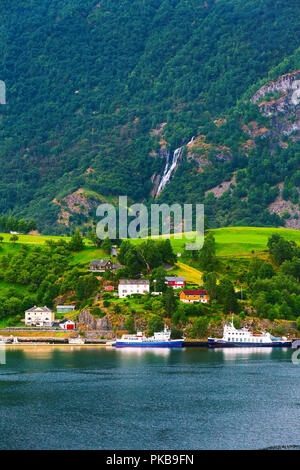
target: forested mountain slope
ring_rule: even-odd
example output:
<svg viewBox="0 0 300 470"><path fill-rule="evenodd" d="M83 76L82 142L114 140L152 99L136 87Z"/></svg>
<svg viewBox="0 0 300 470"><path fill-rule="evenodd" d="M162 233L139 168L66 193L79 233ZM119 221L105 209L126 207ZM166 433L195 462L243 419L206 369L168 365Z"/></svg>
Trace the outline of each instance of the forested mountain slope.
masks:
<svg viewBox="0 0 300 470"><path fill-rule="evenodd" d="M284 195L298 204L297 178L292 178L298 167L296 137L255 136L255 125L260 129L269 124L258 104L251 101L256 91L271 79L276 80L283 74L299 70L300 6L297 0L103 0L8 0L2 0L0 8L2 21L0 27L0 79L7 83L7 105L0 107L0 214L35 218L40 229L49 233L65 232L66 227L87 222L99 200L106 200L125 193L133 200L150 200L165 165L166 150L172 151L196 137L193 144L184 148L172 181L158 197L163 201L203 202L206 194L207 211L213 225L238 223L268 225L281 224L282 219L268 207L278 198L278 184L284 185ZM232 180L234 187L219 199L208 193L226 179ZM255 172L261 161L266 162L269 178L255 179ZM296 106L285 119L297 120ZM288 168L278 174L278 166ZM275 100L281 96L267 96Z"/></svg>

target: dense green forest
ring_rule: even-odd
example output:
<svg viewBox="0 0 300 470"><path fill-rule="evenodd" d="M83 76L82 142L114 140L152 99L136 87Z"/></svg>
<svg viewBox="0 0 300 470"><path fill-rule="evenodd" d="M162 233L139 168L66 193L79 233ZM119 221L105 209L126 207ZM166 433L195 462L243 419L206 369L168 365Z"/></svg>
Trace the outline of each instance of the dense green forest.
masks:
<svg viewBox="0 0 300 470"><path fill-rule="evenodd" d="M0 108L0 215L36 220L39 229L45 233L64 233L66 226L56 222L65 197L81 188L101 200L111 196L127 194L134 201L151 201L151 175L162 172L164 161L159 155L163 140L171 151L190 140L192 136L205 135L206 141L213 145L230 147L232 159L221 162L210 155L211 165L199 173L196 162L184 155L173 179L160 197L161 201L204 202L206 191L237 173L237 185L231 194L225 193L219 200L208 195L205 200L207 213L211 226L235 224L254 225L280 225L285 221L265 208L278 195L277 183L284 181L286 197L298 204L299 173L294 177L299 165L299 146L295 140L287 147L271 150L268 139L259 139L247 158L239 145L246 139L240 123L264 119L249 99L258 88L268 80L299 69L300 3L296 0L102 0L44 0L2 0L0 8L2 21L0 27L0 79L7 83L7 105ZM79 211L72 213L71 226L85 223L94 211L85 214ZM225 117L226 124L217 128L213 121ZM163 135L152 130L158 129L164 122Z"/></svg>

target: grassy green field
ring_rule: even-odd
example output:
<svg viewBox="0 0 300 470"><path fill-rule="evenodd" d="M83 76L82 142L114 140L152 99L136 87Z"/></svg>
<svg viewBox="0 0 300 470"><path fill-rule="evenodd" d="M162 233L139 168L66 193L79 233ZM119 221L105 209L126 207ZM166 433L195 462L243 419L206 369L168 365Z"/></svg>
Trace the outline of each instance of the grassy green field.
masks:
<svg viewBox="0 0 300 470"><path fill-rule="evenodd" d="M72 238L70 237L53 236L35 235L17 235L18 237L18 241L17 239L16 244L25 244L40 245L44 244L48 240L52 240L56 241L62 238L67 241L68 241ZM3 242L6 243L12 243L10 239L12 235L8 233L0 233L0 234L3 238Z"/></svg>
<svg viewBox="0 0 300 470"><path fill-rule="evenodd" d="M82 251L75 253L72 254L71 264L74 265L80 264L81 265L85 265L89 264L90 261L94 259L105 258L109 258L109 256L104 250L98 249L94 247L85 247Z"/></svg>
<svg viewBox="0 0 300 470"><path fill-rule="evenodd" d="M216 243L217 256L225 257L240 256L245 256L249 255L253 252L257 253L262 252L267 249L267 243L268 239L274 232L289 240L293 240L300 245L300 231L280 228L231 227L217 229L210 230L215 235ZM19 235L19 239L14 246L10 240L11 234L1 234L4 238L2 245L1 254L18 250L20 244L39 245L43 245L48 240L57 240L61 238L67 241L71 238L69 237L47 236ZM85 238L85 249L80 252L73 255L72 264L87 264L91 259L109 257L104 251L91 246L91 242ZM185 243L192 240L183 235L181 239L176 239L171 235L171 242L175 253L183 252ZM134 243L141 243L143 239L130 240ZM167 238L163 235L161 238Z"/></svg>
<svg viewBox="0 0 300 470"><path fill-rule="evenodd" d="M266 250L268 239L272 234L277 233L286 239L295 241L298 244L300 244L300 231L280 228L242 227L225 227L227 228L213 229L210 231L215 235L216 245L216 252L217 256L225 257L228 256L245 256L250 255L253 251L257 253ZM183 235L181 239L175 239L173 234L170 238L175 253L183 252L185 243L192 241ZM143 239L132 240L135 243L141 243ZM157 237L158 238L166 238L165 236Z"/></svg>
<svg viewBox="0 0 300 470"><path fill-rule="evenodd" d="M261 252L267 249L267 245L268 239L272 234L276 233L288 240L292 240L299 244L300 244L300 231L287 229L275 228L235 227L227 227L229 228L224 228L212 230L216 241L216 252L218 256L239 256L248 255L253 252Z"/></svg>

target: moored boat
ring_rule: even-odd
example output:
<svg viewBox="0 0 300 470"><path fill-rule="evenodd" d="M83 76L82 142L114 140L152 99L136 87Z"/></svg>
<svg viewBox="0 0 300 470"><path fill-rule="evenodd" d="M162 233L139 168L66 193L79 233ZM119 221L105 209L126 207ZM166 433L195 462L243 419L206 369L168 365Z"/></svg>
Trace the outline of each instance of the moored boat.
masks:
<svg viewBox="0 0 300 470"><path fill-rule="evenodd" d="M69 344L85 344L85 340L82 338L78 337L76 338L69 338L68 341Z"/></svg>
<svg viewBox="0 0 300 470"><path fill-rule="evenodd" d="M229 324L225 324L222 338L208 338L208 347L215 348L238 347L291 347L292 341L288 341L286 337L278 338L272 337L268 332L260 334L254 334L247 328L235 329L233 321Z"/></svg>
<svg viewBox="0 0 300 470"><path fill-rule="evenodd" d="M11 344L12 344L12 340L10 339L2 339L4 338L0 339L0 345Z"/></svg>
<svg viewBox="0 0 300 470"><path fill-rule="evenodd" d="M144 336L142 332L140 331L133 335L123 335L121 339L116 339L115 344L115 348L133 347L148 348L181 348L185 339L171 339L171 331L165 327L163 332L155 332L153 336L149 337Z"/></svg>

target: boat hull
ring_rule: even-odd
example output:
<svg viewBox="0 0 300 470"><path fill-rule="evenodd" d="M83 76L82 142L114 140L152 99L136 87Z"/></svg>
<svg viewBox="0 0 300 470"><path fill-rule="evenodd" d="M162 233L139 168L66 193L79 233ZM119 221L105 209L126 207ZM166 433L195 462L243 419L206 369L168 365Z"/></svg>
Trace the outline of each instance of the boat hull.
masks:
<svg viewBox="0 0 300 470"><path fill-rule="evenodd" d="M183 345L184 340L172 340L174 341L169 341L157 342L153 341L145 342L142 341L138 342L130 342L116 341L115 345L113 345L117 348L123 348L128 347L133 348L131 347L138 348L181 348Z"/></svg>
<svg viewBox="0 0 300 470"><path fill-rule="evenodd" d="M208 340L208 347L211 348L229 348L244 347L259 348L263 347L282 348L291 347L293 342L289 341L275 341L268 343L264 343L242 342L244 343L236 342L230 342L219 340L221 341L215 340Z"/></svg>

